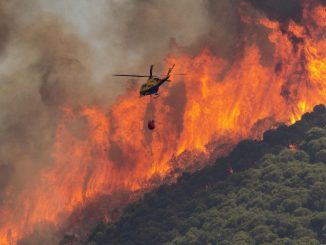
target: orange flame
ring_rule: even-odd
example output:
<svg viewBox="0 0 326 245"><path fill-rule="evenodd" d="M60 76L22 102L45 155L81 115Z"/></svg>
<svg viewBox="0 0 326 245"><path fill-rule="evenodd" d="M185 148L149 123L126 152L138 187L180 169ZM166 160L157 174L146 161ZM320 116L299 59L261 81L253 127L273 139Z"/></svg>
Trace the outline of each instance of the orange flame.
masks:
<svg viewBox="0 0 326 245"><path fill-rule="evenodd" d="M161 97L157 100L139 99L137 91L133 90L122 96L118 100L110 109L103 109L96 106L84 106L78 109L64 108L61 120L57 128L53 152L53 166L41 173L39 182L20 193L17 197L8 196L0 211L1 222L0 237L0 245L14 244L23 237L31 233L36 225L43 222L50 222L57 226L68 217L75 208L100 195L105 195L121 190L137 191L152 186L155 180L161 181L165 176L172 172L174 167L171 159L190 151L208 157L214 149L207 146L212 142L228 141L234 143L246 137L252 137L273 126L267 119L272 118L277 122L293 123L317 104L326 103L326 40L322 37L326 27L324 6L316 6L312 12L304 11L305 26L289 21L286 32L282 32L278 22L262 19L255 24L266 27L269 40L274 46L272 61L267 65L262 62L262 54L258 44L246 39L244 51L231 66L224 60L205 50L195 57L186 55L172 56L167 59L167 64L175 63L177 68L188 75L182 80L175 79L170 85L163 87ZM158 127L152 133L148 132L143 122L149 117L155 117ZM256 126L258 121L267 123L263 128ZM190 160L181 167L186 168L191 164ZM300 40L294 43L293 36Z"/></svg>

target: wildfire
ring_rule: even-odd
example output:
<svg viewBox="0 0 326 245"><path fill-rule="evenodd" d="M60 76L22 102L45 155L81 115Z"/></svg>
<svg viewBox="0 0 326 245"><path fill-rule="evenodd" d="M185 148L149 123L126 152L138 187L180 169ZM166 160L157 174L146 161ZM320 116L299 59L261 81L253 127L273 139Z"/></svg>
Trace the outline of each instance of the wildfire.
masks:
<svg viewBox="0 0 326 245"><path fill-rule="evenodd" d="M305 10L303 24L289 22L286 30L277 22L262 18L254 24L265 27L268 32L268 39L274 46L272 61L267 65L262 62L262 52L257 43L247 38L244 42L244 51L230 66L227 61L215 56L207 48L195 57L184 55L167 57L167 66L175 62L177 69L188 74L181 80L174 79L168 88L162 89L161 97L153 102L149 99L139 99L137 90L132 90L122 97L110 108L84 105L77 109L68 106L62 109L62 116L57 128L53 150L53 166L42 173L38 183L25 190L17 197L8 196L8 200L2 204L0 212L1 220L0 245L14 244L23 237L31 233L36 225L45 222L59 226L77 206L85 204L97 196L110 194L120 190L136 191L152 186L155 180L161 180L175 169L170 159L180 156L185 152L196 152L208 157L215 150L207 147L208 143L222 141L235 142L257 133L256 122L265 120L266 124L258 133L273 126L266 119L273 117L276 122L293 123L317 104L326 103L326 42L324 35L326 26L325 15L325 7L316 5L312 11ZM149 132L143 122L149 115L155 118L157 125L155 131ZM186 169L190 162L181 167ZM178 91L176 95L170 91ZM253 23L246 21L248 25Z"/></svg>

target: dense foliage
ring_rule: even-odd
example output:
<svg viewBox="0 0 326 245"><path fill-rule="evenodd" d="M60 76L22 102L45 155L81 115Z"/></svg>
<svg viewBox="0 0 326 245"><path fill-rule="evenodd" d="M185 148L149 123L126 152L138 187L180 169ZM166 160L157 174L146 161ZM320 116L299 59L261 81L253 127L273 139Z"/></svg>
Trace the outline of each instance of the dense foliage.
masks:
<svg viewBox="0 0 326 245"><path fill-rule="evenodd" d="M324 106L316 106L313 113L304 115L301 121L289 127L281 126L276 130L271 130L266 132L262 141L247 140L240 143L231 153L228 157L218 160L216 164L193 174L186 173L178 179L177 183L171 186L164 185L152 192L147 194L137 203L129 205L120 221L114 224L101 224L97 227L89 238L88 245L118 244L129 245L151 244L180 245L214 244L223 245L236 244L240 245L251 244L293 244L297 245L326 244L326 110Z"/></svg>

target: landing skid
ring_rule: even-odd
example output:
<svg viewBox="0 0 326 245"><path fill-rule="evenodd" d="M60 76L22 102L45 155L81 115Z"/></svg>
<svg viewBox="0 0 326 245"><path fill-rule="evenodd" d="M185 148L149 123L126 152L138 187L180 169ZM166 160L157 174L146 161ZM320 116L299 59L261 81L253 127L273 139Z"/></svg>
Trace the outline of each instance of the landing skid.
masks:
<svg viewBox="0 0 326 245"><path fill-rule="evenodd" d="M151 98L154 98L155 99L159 97L161 95L158 93L154 93L156 94L151 94Z"/></svg>

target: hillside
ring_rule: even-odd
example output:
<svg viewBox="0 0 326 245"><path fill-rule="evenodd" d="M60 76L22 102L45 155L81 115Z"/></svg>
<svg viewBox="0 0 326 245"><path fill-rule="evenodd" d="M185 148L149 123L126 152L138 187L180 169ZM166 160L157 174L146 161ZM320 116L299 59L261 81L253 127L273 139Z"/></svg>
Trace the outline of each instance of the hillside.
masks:
<svg viewBox="0 0 326 245"><path fill-rule="evenodd" d="M217 160L216 164L193 174L186 173L178 179L177 183L170 186L164 185L156 190L146 194L142 200L127 207L120 221L114 224L99 224L89 238L87 245L121 244L126 245L157 244L178 245L216 244L220 245L239 244L300 244L304 245L313 244L326 244L326 108L321 105L315 107L313 112L305 114L300 121L289 127L282 125L278 129L265 132L262 141L245 140L239 143L228 157Z"/></svg>

